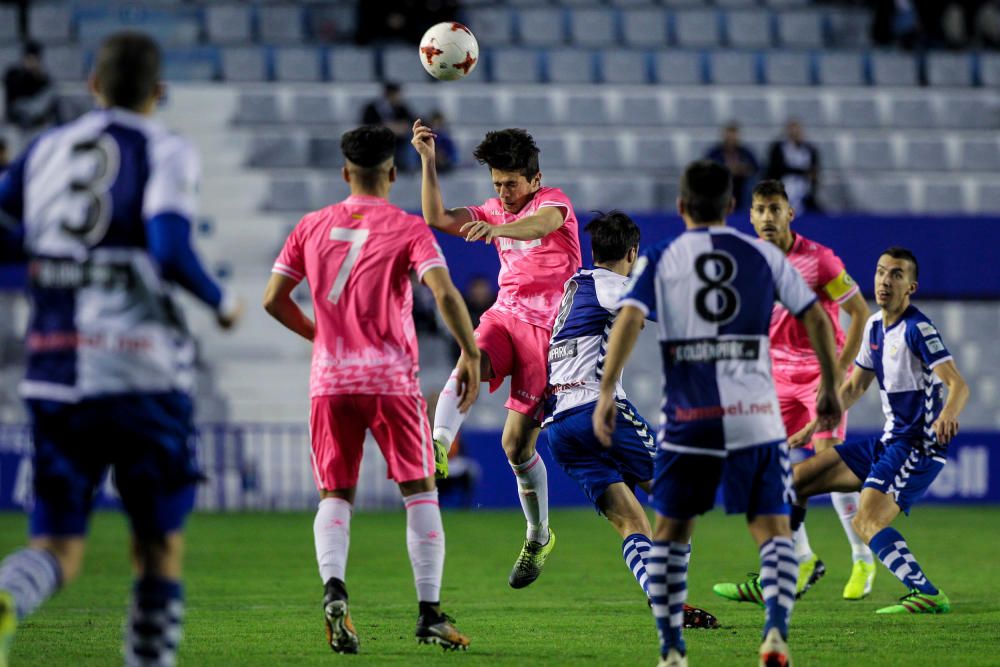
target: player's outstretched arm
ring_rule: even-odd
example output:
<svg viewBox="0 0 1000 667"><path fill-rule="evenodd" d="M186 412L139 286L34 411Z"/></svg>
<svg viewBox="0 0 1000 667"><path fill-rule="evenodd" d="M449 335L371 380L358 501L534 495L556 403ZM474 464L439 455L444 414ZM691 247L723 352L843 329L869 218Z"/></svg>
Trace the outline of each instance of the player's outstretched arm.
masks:
<svg viewBox="0 0 1000 667"><path fill-rule="evenodd" d="M483 240L488 243L492 243L493 239L499 237L530 241L540 239L557 230L564 222L565 210L561 208L552 206L547 206L539 209L537 213L502 225L492 225L481 221L469 222L463 225L460 230L469 242Z"/></svg>
<svg viewBox="0 0 1000 667"><path fill-rule="evenodd" d="M939 416L932 426L939 443L946 444L957 435L959 429L958 416L964 408L970 395L969 387L955 365L954 361L948 360L935 366L933 370L946 386L948 393L945 403Z"/></svg>
<svg viewBox="0 0 1000 667"><path fill-rule="evenodd" d="M422 120L418 119L414 123L412 144L420 156L422 164L422 176L421 199L423 216L428 225L433 228L455 236L462 236L461 227L473 219L467 208L445 209L442 199L436 166L435 136L432 129L422 124Z"/></svg>
<svg viewBox="0 0 1000 667"><path fill-rule="evenodd" d="M278 273L272 273L263 297L263 306L268 313L284 326L309 341L313 341L315 334L315 323L309 319L291 297L291 293L299 281Z"/></svg>
<svg viewBox="0 0 1000 667"><path fill-rule="evenodd" d="M609 336L607 352L605 359L599 398L592 418L595 435L602 444L607 447L611 446L616 417L615 392L617 381L634 347L645 320L645 313L636 306L626 305L619 311Z"/></svg>
<svg viewBox="0 0 1000 667"><path fill-rule="evenodd" d="M461 399L459 406L461 412L467 412L477 398L479 393L481 354L476 344L471 319L463 299L453 283L447 270L443 267L436 267L427 270L421 278L433 294L439 310L446 325L461 348L461 356L457 366L458 394Z"/></svg>
<svg viewBox="0 0 1000 667"><path fill-rule="evenodd" d="M817 422L819 427L825 429L833 428L841 420L842 412L840 400L837 394L837 384L839 377L836 362L836 348L832 326L826 313L818 301L812 304L801 317L802 322L807 331L811 346L816 354L821 369L821 377L817 394Z"/></svg>
<svg viewBox="0 0 1000 667"><path fill-rule="evenodd" d="M846 332L844 346L838 360L838 366L841 373L846 373L852 366L860 348L862 338L866 323L870 314L868 306L861 293L857 292L853 296L842 303L839 307L849 315L850 322Z"/></svg>

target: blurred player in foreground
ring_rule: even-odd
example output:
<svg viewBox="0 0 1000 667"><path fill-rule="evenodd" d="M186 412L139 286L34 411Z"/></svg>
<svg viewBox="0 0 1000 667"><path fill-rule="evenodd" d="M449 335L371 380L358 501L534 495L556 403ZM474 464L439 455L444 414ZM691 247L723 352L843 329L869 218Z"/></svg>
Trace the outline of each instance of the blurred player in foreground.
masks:
<svg viewBox="0 0 1000 667"><path fill-rule="evenodd" d="M655 463L653 503L657 513L654 541L647 562L652 609L659 630L661 667L676 667L688 664L682 632L690 542L696 517L710 510L721 483L727 513L745 513L751 535L759 546L766 615L759 663L771 667L788 665L788 624L794 602L798 569L788 519L789 503L794 501L785 431L770 369L768 328L775 299L804 322L821 367L822 376L817 397L817 413L822 426L833 426L840 419L833 334L828 316L809 287L779 249L726 227L725 220L733 207L731 175L723 166L702 160L688 166L681 179L678 209L687 230L674 241L657 244L645 252L635 267L610 335L598 402L593 417L594 432L605 446L612 446L617 417L616 384L646 317L655 310L663 360L665 395Z"/></svg>
<svg viewBox="0 0 1000 667"><path fill-rule="evenodd" d="M173 300L170 285L178 285L215 310L221 327L232 327L241 311L238 302L207 275L190 245L190 228L195 217L200 165L192 145L151 119L164 90L160 81L160 49L147 35L121 32L108 38L100 47L89 85L100 109L42 135L22 154L0 181L0 252L23 250L28 258L33 311L27 337L27 372L22 387L31 418L34 443L34 505L30 513L30 546L7 556L0 565L0 664L4 664L16 620L28 616L59 588L74 580L82 565L89 517L96 492L110 467L132 530L131 556L137 573L125 628L125 665L175 665L184 607L182 585L183 524L194 503L196 482L202 478L195 461L192 403L194 343Z"/></svg>
<svg viewBox="0 0 1000 667"><path fill-rule="evenodd" d="M605 449L594 435L592 415L598 397L607 349L607 336L617 313L616 309L638 255L640 235L639 227L624 213L613 211L590 220L585 229L590 235L595 268L580 270L568 281L553 331L549 352L549 381L543 426L553 458L564 471L578 483L600 513L606 517L623 539L622 552L625 563L645 593L649 595L646 567L652 531L645 512L635 493L635 485L650 492L653 476L654 430L629 401L619 379L615 388L616 423L612 447ZM684 627L716 628L719 622L707 611L684 605Z"/></svg>
<svg viewBox="0 0 1000 667"><path fill-rule="evenodd" d="M971 394L934 324L909 301L918 286L918 262L910 250L893 246L879 256L874 281L876 302L881 309L867 321L856 363L856 370L839 390L845 408L855 403L877 378L886 424L882 435L865 440L851 441L820 452L794 469L795 487L802 498L834 491L861 491L860 506L852 524L886 567L910 590L897 604L877 610L878 614L945 613L951 609L949 598L929 581L908 548L903 536L890 526L901 511L908 515L912 505L921 498L945 465L948 444L958 432L958 417ZM817 425L812 422L789 441L793 447L807 443ZM943 387L947 387L947 400L943 396Z"/></svg>
<svg viewBox="0 0 1000 667"><path fill-rule="evenodd" d="M314 523L316 555L325 591L323 603L329 645L338 653L357 653L360 643L350 617L345 579L352 512L366 431L370 429L386 460L389 477L399 484L407 514L407 541L419 602L416 636L421 643L436 643L447 649L467 649L469 641L440 609L440 591L445 552L445 540L434 476L434 450L418 379L418 347L412 315L413 300L410 271L431 289L445 322L463 350L456 374L459 409L466 411L479 394L479 355L465 302L452 283L441 250L423 221L386 201L396 174L394 163L395 135L385 126L364 126L343 134L341 147L347 162L342 173L352 192L348 199L306 215L290 234L275 264L264 298L264 307L280 323L314 344L310 382L312 457L314 475L321 499ZM292 290L305 278L311 290L316 322L310 321L291 297Z"/></svg>
<svg viewBox="0 0 1000 667"><path fill-rule="evenodd" d="M542 186L537 147L529 134L519 128L489 132L473 153L479 162L488 165L497 197L477 206L446 209L442 202L436 167L436 152L433 130L417 121L413 127L413 144L422 159L422 202L424 218L431 227L468 240L495 244L500 259L499 292L496 302L482 317L475 336L482 351L481 376L495 392L510 375L512 392L505 404L509 411L502 434L502 446L517 480L522 507L527 523L526 538L508 580L512 588L522 588L536 580L556 540L548 525L548 494L546 465L535 449L541 417L542 400L547 384L547 355L549 340L566 281L582 265L577 220L570 201L560 189ZM454 373L439 395L433 430L439 475L447 475L447 452L466 415L458 409L460 397L456 389L457 377Z"/></svg>

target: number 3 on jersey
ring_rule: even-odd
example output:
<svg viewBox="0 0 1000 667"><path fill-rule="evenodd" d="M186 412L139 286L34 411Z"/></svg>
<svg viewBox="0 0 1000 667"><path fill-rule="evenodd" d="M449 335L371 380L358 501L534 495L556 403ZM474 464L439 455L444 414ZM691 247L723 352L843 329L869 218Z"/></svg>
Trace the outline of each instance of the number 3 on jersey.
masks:
<svg viewBox="0 0 1000 667"><path fill-rule="evenodd" d="M338 271L332 287L326 298L333 304L337 304L349 278L351 272L361 253L363 246L369 235L369 229L356 229L335 227L330 230L329 239L333 241L346 242L350 243L350 247L345 258Z"/></svg>
<svg viewBox="0 0 1000 667"><path fill-rule="evenodd" d="M706 321L718 325L723 325L732 321L740 310L740 294L730 285L737 272L736 260L728 253L719 250L700 254L695 261L695 270L698 277L705 285L695 292L695 307L699 316Z"/></svg>

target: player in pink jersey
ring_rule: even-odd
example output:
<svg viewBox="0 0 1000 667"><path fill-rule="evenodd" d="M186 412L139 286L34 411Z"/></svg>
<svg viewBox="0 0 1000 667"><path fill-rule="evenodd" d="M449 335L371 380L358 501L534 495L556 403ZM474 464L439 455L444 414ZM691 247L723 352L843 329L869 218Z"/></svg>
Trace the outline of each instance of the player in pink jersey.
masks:
<svg viewBox="0 0 1000 667"><path fill-rule="evenodd" d="M494 306L483 315L475 336L482 353L481 376L494 392L508 375L511 379L511 393L505 404L508 410L501 443L517 479L520 499L527 523L526 539L508 580L512 588L526 587L538 577L555 543L554 533L549 530L547 476L545 465L535 449L540 424L542 399L547 385L547 350L552 329L565 283L582 264L577 220L570 201L558 188L542 187L538 159L539 150L530 135L522 129L489 132L473 153L477 160L490 168L491 179L498 196L478 206L446 209L442 202L435 162L434 132L417 120L413 127L413 144L422 159L422 208L427 223L438 230L465 238L468 242L483 241L495 245L501 261L499 296ZM447 475L447 451L465 416L458 410L457 376L454 372L440 395L434 419L434 437L440 474Z"/></svg>
<svg viewBox="0 0 1000 667"><path fill-rule="evenodd" d="M842 374L849 373L859 348L869 310L859 288L847 272L842 261L828 248L791 231L790 226L795 214L780 180L765 180L756 185L752 193L750 219L759 237L781 249L814 291L833 324L838 354L838 367ZM770 326L772 370L785 428L789 436L796 434L814 419L819 368L805 329L786 309L775 303ZM853 570L843 592L844 599L861 600L870 592L875 570L872 552L855 531L851 523L859 503L859 493L831 493L833 502L852 548ZM797 592L802 595L825 574L825 564L812 552L802 518L805 508L792 505L792 518L796 554L800 564ZM840 422L833 430L816 433L808 449L792 450L809 456L844 442L847 417L846 410ZM715 591L725 597L747 598L736 589L753 585L752 581L745 584L719 584ZM846 335L840 324L840 310L848 314L850 321Z"/></svg>
<svg viewBox="0 0 1000 667"><path fill-rule="evenodd" d="M393 160L396 138L386 127L364 126L344 134L340 145L347 161L342 174L352 193L346 200L306 215L291 233L273 267L263 304L269 313L285 326L313 343L310 394L312 403L310 420L313 472L321 498L314 524L315 545L324 594L323 603L328 642L335 652L356 653L360 644L349 614L345 576L352 511L366 430L371 430L388 464L388 476L399 484L407 514L407 543L420 605L416 634L420 643L436 643L447 649L466 649L470 642L439 608L445 544L434 474L434 452L425 403L418 386L418 349L412 313L411 270L432 290L444 320L463 351L456 373L459 410L467 410L478 395L480 357L467 310L450 277L441 251L423 220L386 202L396 172ZM289 295L302 279L309 281L316 321L310 320Z"/></svg>

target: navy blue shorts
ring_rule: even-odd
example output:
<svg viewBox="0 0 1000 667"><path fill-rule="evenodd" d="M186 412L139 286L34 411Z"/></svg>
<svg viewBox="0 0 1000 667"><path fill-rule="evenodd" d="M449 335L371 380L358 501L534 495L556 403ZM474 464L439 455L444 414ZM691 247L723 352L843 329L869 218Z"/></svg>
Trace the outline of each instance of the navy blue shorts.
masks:
<svg viewBox="0 0 1000 667"><path fill-rule="evenodd" d="M155 538L180 529L194 505L195 484L203 478L195 461L195 432L193 427L191 398L181 393L125 395L88 399L75 404L33 399L28 401L32 422L34 445L34 503L30 518L30 531L33 536L85 536L95 495L109 467L135 535L141 538Z"/></svg>
<svg viewBox="0 0 1000 667"><path fill-rule="evenodd" d="M628 401L619 401L612 447L604 448L594 435L592 422L593 404L584 409L558 417L545 428L550 450L558 465L579 484L596 508L599 499L611 484L622 482L633 488L636 483L650 481L653 476L653 458L655 454L654 430Z"/></svg>
<svg viewBox="0 0 1000 667"><path fill-rule="evenodd" d="M945 464L942 460L928 456L924 453L920 443L902 439L893 439L883 444L879 436L867 439L848 442L834 447L842 460L863 483L862 488L872 488L892 496L902 511L908 515L912 505L924 495Z"/></svg>
<svg viewBox="0 0 1000 667"><path fill-rule="evenodd" d="M745 514L749 520L758 515L787 514L794 499L787 443L782 440L727 452L725 457L685 453L660 449L655 460L655 474L652 497L654 507L659 514L671 518L685 520L705 513L713 508L718 488L721 483L726 513Z"/></svg>

